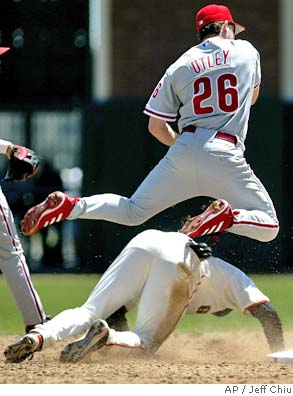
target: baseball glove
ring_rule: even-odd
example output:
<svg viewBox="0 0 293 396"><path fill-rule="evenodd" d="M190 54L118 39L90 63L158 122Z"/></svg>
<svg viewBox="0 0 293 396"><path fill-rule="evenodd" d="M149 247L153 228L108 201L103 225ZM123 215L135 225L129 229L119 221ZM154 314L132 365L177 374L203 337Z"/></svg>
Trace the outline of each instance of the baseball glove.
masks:
<svg viewBox="0 0 293 396"><path fill-rule="evenodd" d="M33 150L22 146L14 145L10 153L10 159L6 174L3 180L6 182L11 182L24 181L36 174L37 173L40 160Z"/></svg>

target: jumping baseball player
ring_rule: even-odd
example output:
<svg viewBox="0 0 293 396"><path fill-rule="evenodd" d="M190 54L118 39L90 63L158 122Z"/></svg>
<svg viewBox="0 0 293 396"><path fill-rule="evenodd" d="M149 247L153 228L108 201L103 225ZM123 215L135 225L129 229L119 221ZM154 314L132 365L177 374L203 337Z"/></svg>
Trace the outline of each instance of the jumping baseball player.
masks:
<svg viewBox="0 0 293 396"><path fill-rule="evenodd" d="M161 143L171 146L166 155L150 173L130 198L112 194L103 194L73 199L60 192L52 193L44 202L29 210L22 223L23 234L30 235L49 224L66 219L87 219L104 220L127 225L138 225L167 208L192 197L205 196L216 199L203 214L194 218L192 224L192 237L221 232L227 229L231 232L265 242L274 239L278 233L279 226L273 204L265 188L254 174L244 157L245 142L251 105L258 99L261 76L259 53L247 40L236 40L234 35L246 29L234 21L229 9L221 5L211 4L199 10L196 16L196 28L201 42L186 52L168 68L153 92L143 112L150 116L149 130ZM179 133L175 132L169 123L177 121L177 116Z"/></svg>
<svg viewBox="0 0 293 396"><path fill-rule="evenodd" d="M211 256L211 250L206 244L196 243L186 235L178 232L164 232L156 230L146 230L132 239L103 275L86 302L81 307L64 311L48 322L37 326L25 336L15 341L5 349L5 356L8 362L21 362L30 356L35 352L50 346L58 341L63 341L86 331L85 335L65 347L60 356L62 362L75 362L88 352L96 350L104 346L123 346L149 354L153 354L174 330L177 323L184 314L212 313L221 316L236 308L247 314L252 314L261 322L271 350L283 349L282 326L277 313L270 304L268 299L243 272L222 260ZM128 310L139 304L135 328L131 331L118 331L110 328L105 320L122 306L126 306Z"/></svg>
<svg viewBox="0 0 293 396"><path fill-rule="evenodd" d="M30 274L23 251L21 243L17 234L13 216L6 199L0 187L0 269L7 283L22 317L26 327L27 332L37 324L43 323L46 319L46 315L38 294L34 288L30 276ZM38 168L39 160L33 151L25 147L14 145L12 142L0 139L0 154L6 155L10 159L4 181L9 182L24 181L35 174ZM10 49L9 48L0 47L0 56Z"/></svg>

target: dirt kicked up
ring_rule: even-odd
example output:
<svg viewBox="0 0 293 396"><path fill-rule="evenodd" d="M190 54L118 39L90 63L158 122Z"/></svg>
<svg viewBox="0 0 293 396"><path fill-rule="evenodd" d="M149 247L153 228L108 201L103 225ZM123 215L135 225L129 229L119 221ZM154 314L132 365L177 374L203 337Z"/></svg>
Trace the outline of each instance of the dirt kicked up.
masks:
<svg viewBox="0 0 293 396"><path fill-rule="evenodd" d="M0 384L133 384L255 384L260 383L267 384L293 384L293 364L279 364L267 362L266 355L270 352L262 332L210 333L178 334L172 335L156 354L149 358L125 356L125 348L114 349L110 347L93 353L80 362L72 364L59 363L59 355L65 343L59 343L54 347L35 354L32 360L16 364L6 363L3 353L5 346L16 338L14 335L0 337ZM288 349L293 347L293 333L285 333L285 342Z"/></svg>

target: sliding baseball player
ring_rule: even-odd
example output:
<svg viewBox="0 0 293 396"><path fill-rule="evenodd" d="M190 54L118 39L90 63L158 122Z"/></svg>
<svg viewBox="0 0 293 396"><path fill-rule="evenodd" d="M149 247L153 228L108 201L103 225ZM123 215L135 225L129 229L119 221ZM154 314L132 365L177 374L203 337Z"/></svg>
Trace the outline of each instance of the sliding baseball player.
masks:
<svg viewBox="0 0 293 396"><path fill-rule="evenodd" d="M37 326L27 335L15 341L5 349L5 356L8 362L21 362L37 351L44 350L55 343L86 332L81 338L67 345L61 353L60 360L66 362L77 361L89 352L104 347L113 347L122 346L153 355L174 330L181 317L185 314L203 314L210 313L221 316L239 308L243 313L255 316L262 324L271 350L283 349L282 326L277 313L270 304L268 299L243 272L222 260L211 256L211 249L205 244L196 243L187 235L177 232L164 232L156 230L148 230L139 234L131 240L101 278L85 303L80 307L64 311L48 322ZM105 320L122 306L126 306L128 310L138 305L137 319L133 331L118 331L109 326Z"/></svg>

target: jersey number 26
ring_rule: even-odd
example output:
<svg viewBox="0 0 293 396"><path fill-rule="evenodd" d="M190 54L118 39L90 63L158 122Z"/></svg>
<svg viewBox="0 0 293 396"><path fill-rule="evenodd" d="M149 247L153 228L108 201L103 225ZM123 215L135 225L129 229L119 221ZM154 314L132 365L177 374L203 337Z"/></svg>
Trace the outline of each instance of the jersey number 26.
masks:
<svg viewBox="0 0 293 396"><path fill-rule="evenodd" d="M200 115L205 114L209 114L214 112L214 106L202 103L205 101L212 97L213 97L213 102L217 101L219 109L224 112L228 113L236 111L239 103L237 85L238 83L236 75L226 73L228 74L223 74L218 77L216 85L216 92L213 92L212 81L210 77L202 77L195 80L194 85L194 90L193 105L194 113Z"/></svg>

